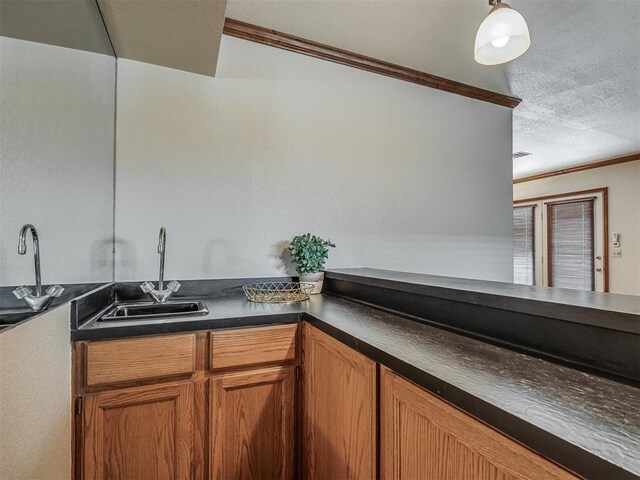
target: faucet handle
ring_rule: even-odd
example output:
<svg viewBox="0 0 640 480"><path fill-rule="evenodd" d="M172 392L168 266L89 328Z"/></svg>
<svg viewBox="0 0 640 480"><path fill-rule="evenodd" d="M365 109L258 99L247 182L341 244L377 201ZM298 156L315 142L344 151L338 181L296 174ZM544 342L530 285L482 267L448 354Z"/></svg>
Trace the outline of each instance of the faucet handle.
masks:
<svg viewBox="0 0 640 480"><path fill-rule="evenodd" d="M52 297L60 297L64 291L66 289L60 285L51 285L46 291L47 294Z"/></svg>
<svg viewBox="0 0 640 480"><path fill-rule="evenodd" d="M174 292L178 291L181 286L181 285L178 281L172 280L167 285L167 289L168 289L173 292Z"/></svg>
<svg viewBox="0 0 640 480"><path fill-rule="evenodd" d="M145 293L148 293L155 289L154 284L148 281L146 281L140 285L141 290Z"/></svg>
<svg viewBox="0 0 640 480"><path fill-rule="evenodd" d="M28 287L23 285L13 290L13 293L17 299L22 299L32 294L32 290Z"/></svg>

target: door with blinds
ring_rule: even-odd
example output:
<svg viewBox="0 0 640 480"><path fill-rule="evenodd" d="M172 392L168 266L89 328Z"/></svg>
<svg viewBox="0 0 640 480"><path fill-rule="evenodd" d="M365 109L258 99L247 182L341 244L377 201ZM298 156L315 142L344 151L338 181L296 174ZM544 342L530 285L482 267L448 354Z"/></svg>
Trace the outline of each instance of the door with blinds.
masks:
<svg viewBox="0 0 640 480"><path fill-rule="evenodd" d="M584 192L561 194L514 202L513 219L514 251L514 283L555 287L589 291L607 291L607 261L606 257L607 221L607 188Z"/></svg>
<svg viewBox="0 0 640 480"><path fill-rule="evenodd" d="M514 264L514 283L518 284L531 285L536 284L535 271L535 265L536 261L535 254L535 215L536 205L526 205L522 206L514 206L513 213Z"/></svg>
<svg viewBox="0 0 640 480"><path fill-rule="evenodd" d="M548 286L581 290L595 291L595 249L594 226L594 198L588 198L546 203L547 216L547 270Z"/></svg>

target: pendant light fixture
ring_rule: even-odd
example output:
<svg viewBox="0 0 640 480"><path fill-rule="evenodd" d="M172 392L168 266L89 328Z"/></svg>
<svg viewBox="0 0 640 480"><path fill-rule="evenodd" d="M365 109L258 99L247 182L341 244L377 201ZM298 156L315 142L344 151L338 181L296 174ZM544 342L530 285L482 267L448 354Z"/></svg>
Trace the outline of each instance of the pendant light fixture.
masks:
<svg viewBox="0 0 640 480"><path fill-rule="evenodd" d="M493 7L478 29L475 42L474 57L477 62L484 65L496 65L508 62L522 55L530 47L530 37L528 27L522 15L500 0L489 0L489 4Z"/></svg>

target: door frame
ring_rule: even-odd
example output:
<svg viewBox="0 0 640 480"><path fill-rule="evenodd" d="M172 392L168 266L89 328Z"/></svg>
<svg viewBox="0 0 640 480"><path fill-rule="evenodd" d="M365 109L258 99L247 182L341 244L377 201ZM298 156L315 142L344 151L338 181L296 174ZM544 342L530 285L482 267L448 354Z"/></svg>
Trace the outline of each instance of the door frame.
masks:
<svg viewBox="0 0 640 480"><path fill-rule="evenodd" d="M556 199L569 197L578 199L583 196L592 195L597 195L602 198L602 213L603 219L602 244L603 286L603 292L609 292L609 250L608 201L608 187L597 188L547 195L516 200L513 201L513 206L523 206L529 204L541 204L544 208L544 202ZM546 238L542 238L542 243L539 245L546 254ZM538 227L535 234L536 236L535 240L538 241ZM541 273L544 277L546 270Z"/></svg>

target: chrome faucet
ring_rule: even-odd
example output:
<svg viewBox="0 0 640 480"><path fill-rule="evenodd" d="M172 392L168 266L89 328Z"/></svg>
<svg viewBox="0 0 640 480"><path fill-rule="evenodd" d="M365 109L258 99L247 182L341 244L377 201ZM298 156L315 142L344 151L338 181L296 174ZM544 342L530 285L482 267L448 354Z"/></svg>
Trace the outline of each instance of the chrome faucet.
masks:
<svg viewBox="0 0 640 480"><path fill-rule="evenodd" d="M54 298L60 296L65 289L59 285L51 285L43 296L42 291L42 286L40 264L39 241L37 232L34 226L30 224L26 224L20 229L19 236L18 254L23 255L27 253L26 242L27 233L30 231L32 236L35 268L36 290L36 294L32 295L32 290L28 287L23 285L17 288L13 291L14 295L19 299L23 299L33 312L39 312L45 310Z"/></svg>
<svg viewBox="0 0 640 480"><path fill-rule="evenodd" d="M165 303L171 296L175 292L181 287L180 283L174 280L170 281L165 290L164 283L164 269L166 245L166 228L161 226L159 234L158 251L160 255L159 280L157 290L154 286L152 282L147 281L141 284L140 287L143 292L147 293L158 303Z"/></svg>

